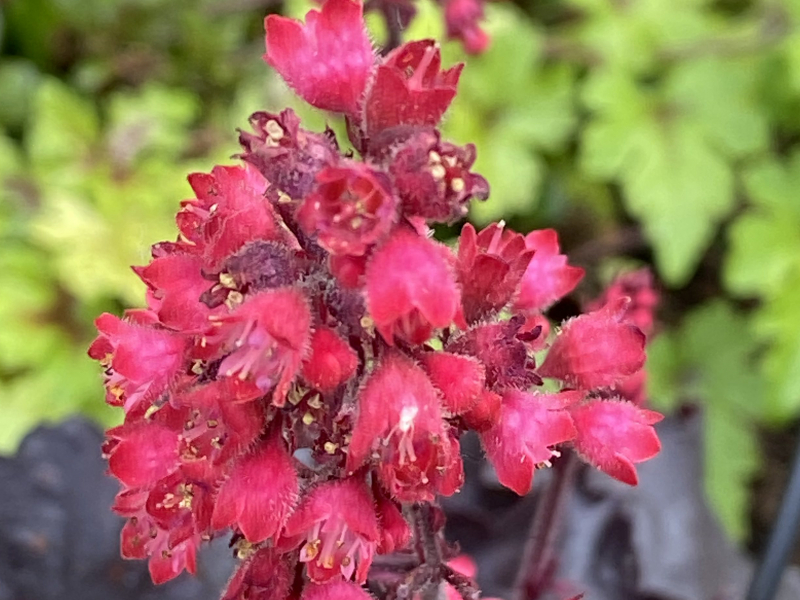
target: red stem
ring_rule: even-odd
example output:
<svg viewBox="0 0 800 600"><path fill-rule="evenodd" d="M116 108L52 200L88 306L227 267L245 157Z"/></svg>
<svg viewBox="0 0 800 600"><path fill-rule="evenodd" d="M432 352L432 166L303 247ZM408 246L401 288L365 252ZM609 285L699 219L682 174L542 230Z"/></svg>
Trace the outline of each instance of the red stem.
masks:
<svg viewBox="0 0 800 600"><path fill-rule="evenodd" d="M572 451L565 451L565 455L554 464L552 480L539 501L532 521L516 580L512 600L538 600L550 586L554 568L555 547L563 518L567 497L578 466L578 462Z"/></svg>

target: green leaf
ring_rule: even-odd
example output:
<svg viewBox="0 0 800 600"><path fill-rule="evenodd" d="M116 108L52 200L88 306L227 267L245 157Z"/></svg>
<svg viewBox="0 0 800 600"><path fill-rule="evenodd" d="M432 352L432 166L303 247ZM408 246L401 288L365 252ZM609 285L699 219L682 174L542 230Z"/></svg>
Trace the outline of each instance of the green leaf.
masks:
<svg viewBox="0 0 800 600"><path fill-rule="evenodd" d="M623 186L625 206L641 221L655 251L656 263L664 280L674 286L681 286L688 281L713 237L720 222L733 206L733 176L729 163L714 147L713 141L693 124L693 112L674 112L671 104L653 93L638 88L625 76L613 72L600 73L589 80L583 101L597 112L595 120L584 131L581 160L585 171L598 177L619 179Z"/></svg>
<svg viewBox="0 0 800 600"><path fill-rule="evenodd" d="M681 380L681 359L680 348L673 334L665 332L648 341L647 350L647 360L645 368L647 373L647 400L654 409L664 412L672 412L680 406Z"/></svg>
<svg viewBox="0 0 800 600"><path fill-rule="evenodd" d="M767 417L774 421L781 422L796 416L800 408L800 305L797 300L800 296L800 268L795 268L779 291L756 313L754 330L757 336L768 345L761 364L763 373L769 385L768 390Z"/></svg>
<svg viewBox="0 0 800 600"><path fill-rule="evenodd" d="M734 539L743 543L747 539L750 502L750 486L759 469L761 462L757 438L752 426L733 411L713 406L708 408L704 415L705 423L705 487L710 502L727 533Z"/></svg>
<svg viewBox="0 0 800 600"><path fill-rule="evenodd" d="M30 117L30 132L26 139L26 150L31 161L40 172L47 172L55 168L60 169L77 161L87 159L98 138L99 130L98 116L92 103L82 97L59 81L54 79L45 79L37 91Z"/></svg>
<svg viewBox="0 0 800 600"><path fill-rule="evenodd" d="M792 270L800 267L800 154L795 154L785 165L772 158L764 160L747 170L744 177L746 188L754 205L733 223L729 231L730 251L725 262L724 281L729 290L739 295L770 297L780 292L782 286Z"/></svg>
<svg viewBox="0 0 800 600"><path fill-rule="evenodd" d="M718 300L700 307L689 314L677 330L657 337L648 346L648 389L653 405L668 411L677 406L681 400L699 403L704 408L706 436L706 487L712 504L729 535L741 540L747 533L749 484L759 465L759 455L755 437L754 424L762 419L766 411L764 390L765 382L754 367L756 344L750 332L747 319L722 301Z"/></svg>

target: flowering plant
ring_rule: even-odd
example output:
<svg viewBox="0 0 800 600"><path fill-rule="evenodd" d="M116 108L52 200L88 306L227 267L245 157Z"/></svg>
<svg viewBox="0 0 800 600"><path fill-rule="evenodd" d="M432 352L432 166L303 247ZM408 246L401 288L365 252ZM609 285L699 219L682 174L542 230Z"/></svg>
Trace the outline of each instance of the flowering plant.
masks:
<svg viewBox="0 0 800 600"><path fill-rule="evenodd" d="M134 269L148 287L147 308L127 311L124 320L106 313L96 320L99 335L88 352L105 367L107 403L124 408L125 422L107 433L106 453L111 473L123 484L113 509L128 519L122 533L123 556L148 559L153 580L159 584L194 568L198 545L230 528L240 564L223 595L224 599L369 599L362 585L385 597L426 597L446 581L461 596L477 597L473 582L450 563L455 553L444 541L437 497L455 494L464 482L458 437L468 429L477 432L501 483L521 495L530 491L535 470L549 465L569 445L582 459L625 483L637 483L635 464L656 455L660 447L653 426L661 416L638 405L637 382L645 357L645 336L636 323L647 310L614 287L594 311L572 319L554 333L542 311L576 287L584 271L568 264L552 229L519 234L498 223L479 231L464 225L455 253L431 237L431 223L451 223L465 216L469 201L488 197L488 182L472 170L476 148L443 141L437 127L455 95L462 65L442 69L438 45L433 40L411 41L378 58L367 35L358 0L329 0L302 23L275 15L266 19L266 60L303 99L320 109L343 115L355 153L342 153L333 132L308 132L291 110L251 115L252 131L240 133L242 164L188 177L196 197L180 204L177 241L155 244L151 264ZM375 555L402 556L406 570L381 575ZM558 384L558 391L533 391L549 378Z"/></svg>

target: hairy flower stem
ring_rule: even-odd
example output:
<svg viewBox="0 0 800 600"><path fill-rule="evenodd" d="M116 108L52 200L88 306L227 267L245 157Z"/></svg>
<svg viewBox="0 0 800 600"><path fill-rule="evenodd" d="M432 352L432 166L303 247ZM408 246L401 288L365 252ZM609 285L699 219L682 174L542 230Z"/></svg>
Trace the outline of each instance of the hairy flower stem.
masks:
<svg viewBox="0 0 800 600"><path fill-rule="evenodd" d="M427 578L420 591L420 600L437 600L439 593L439 588L442 578L441 568L443 564L442 554L439 542L439 534L434 529L434 522L433 507L428 504L415 504L410 508L411 520L414 532L416 547L421 563L420 568L431 575Z"/></svg>
<svg viewBox="0 0 800 600"><path fill-rule="evenodd" d="M553 478L538 503L531 525L519 568L512 600L537 600L548 589L553 571L554 550L566 506L566 500L579 464L573 452L564 450L564 455L553 465Z"/></svg>

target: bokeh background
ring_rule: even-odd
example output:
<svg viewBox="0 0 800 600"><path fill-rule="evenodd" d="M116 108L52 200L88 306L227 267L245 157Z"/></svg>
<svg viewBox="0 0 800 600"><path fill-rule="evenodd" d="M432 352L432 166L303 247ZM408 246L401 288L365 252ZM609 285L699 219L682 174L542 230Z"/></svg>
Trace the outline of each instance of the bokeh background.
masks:
<svg viewBox="0 0 800 600"><path fill-rule="evenodd" d="M791 459L800 403L800 0L523 0L489 3L485 25L494 41L485 55L470 57L444 131L453 141L478 145L477 170L489 179L493 195L469 215L479 225L501 218L518 230L555 227L572 261L591 271L571 302L593 298L620 270L650 266L655 273L662 299L648 363L651 405L668 413L689 406L703 411L702 442L707 496L726 533L743 546L758 550L774 516ZM302 0L2 0L0 10L0 452L13 453L23 435L37 425L80 412L107 426L120 417L103 403L99 368L86 357L96 315L142 304L145 290L128 266L147 263L149 244L175 236L173 217L180 201L191 194L185 175L230 161L237 150L235 127L245 127L251 111L295 106L311 129L325 127L324 116L307 111L263 63L263 17L268 11L300 16L310 7ZM422 0L407 37L444 36L440 7ZM443 48L447 63L465 59L458 43L446 43ZM377 42L384 34L380 18L370 21Z"/></svg>

